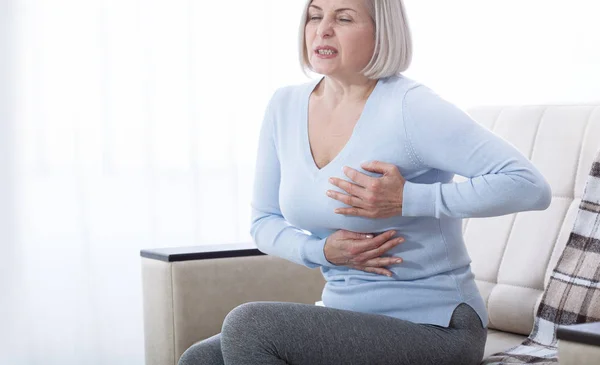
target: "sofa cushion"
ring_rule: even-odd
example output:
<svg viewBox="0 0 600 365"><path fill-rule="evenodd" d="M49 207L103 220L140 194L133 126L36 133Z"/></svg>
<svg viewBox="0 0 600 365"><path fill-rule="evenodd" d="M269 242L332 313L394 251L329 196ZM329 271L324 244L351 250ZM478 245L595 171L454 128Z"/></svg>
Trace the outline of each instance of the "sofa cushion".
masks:
<svg viewBox="0 0 600 365"><path fill-rule="evenodd" d="M546 287L534 321L533 331L523 343L515 347L493 355L485 360L485 364L525 363L554 364L558 361L557 346L557 326L600 321L600 288L598 288L598 269L600 262L600 152L591 168L571 234Z"/></svg>
<svg viewBox="0 0 600 365"><path fill-rule="evenodd" d="M535 313L547 280L566 243L581 197L589 169L596 152L600 146L600 107L595 105L585 106L543 106L487 107L470 109L469 113L474 119L511 143L532 160L549 182L553 191L552 203L547 210L540 212L525 212L498 217L465 219L463 227L466 245L473 261L472 267L480 291L486 301L490 320L489 328L527 335L531 332Z"/></svg>
<svg viewBox="0 0 600 365"><path fill-rule="evenodd" d="M524 340L526 339L526 336L509 333L491 329L489 329L488 332L486 345L485 347L484 358L486 358L492 354L500 352L518 345Z"/></svg>

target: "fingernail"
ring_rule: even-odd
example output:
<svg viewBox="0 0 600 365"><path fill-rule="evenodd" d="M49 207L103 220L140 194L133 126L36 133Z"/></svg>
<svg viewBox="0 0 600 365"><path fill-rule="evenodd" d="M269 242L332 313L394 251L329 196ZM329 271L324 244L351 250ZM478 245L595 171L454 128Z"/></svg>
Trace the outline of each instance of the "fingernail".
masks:
<svg viewBox="0 0 600 365"><path fill-rule="evenodd" d="M372 234L368 234L367 233L366 238L373 238L373 235Z"/></svg>
<svg viewBox="0 0 600 365"><path fill-rule="evenodd" d="M391 277L392 275L388 273L387 275L386 273L386 276Z"/></svg>
<svg viewBox="0 0 600 365"><path fill-rule="evenodd" d="M328 196L332 196L332 193L329 191L327 191L326 194Z"/></svg>
<svg viewBox="0 0 600 365"><path fill-rule="evenodd" d="M395 263L402 263L403 260L402 259L399 259L395 260Z"/></svg>

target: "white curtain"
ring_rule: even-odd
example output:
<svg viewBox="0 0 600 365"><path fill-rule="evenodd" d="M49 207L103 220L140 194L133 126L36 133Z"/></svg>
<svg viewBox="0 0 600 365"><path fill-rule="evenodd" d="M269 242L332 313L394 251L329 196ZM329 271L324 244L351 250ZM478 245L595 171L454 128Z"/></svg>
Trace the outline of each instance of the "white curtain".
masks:
<svg viewBox="0 0 600 365"><path fill-rule="evenodd" d="M304 0L205 1L191 0L2 0L0 10L0 77L0 139L0 241L4 260L0 268L1 310L0 363L19 365L109 364L140 365L144 362L139 250L143 248L198 245L249 240L249 205L257 137L266 102L276 87L306 81L297 64L297 25ZM407 75L422 81L458 105L598 101L600 97L600 32L595 18L599 10L595 1L506 0L488 1L407 0L407 7L415 41L414 63Z"/></svg>
<svg viewBox="0 0 600 365"><path fill-rule="evenodd" d="M17 356L10 364L142 364L144 359L139 250L143 248L199 245L249 240L249 203L258 130L268 98L277 86L306 80L295 63L296 26L302 4L278 1L110 0L21 0L13 3L17 68L14 126L16 130L13 152L19 186L15 204L17 244L11 246L18 258L16 275L7 280L20 292L12 295L19 336Z"/></svg>
<svg viewBox="0 0 600 365"><path fill-rule="evenodd" d="M14 58L10 56L14 51L14 28L13 19L10 15L12 3L3 0L0 4L0 249L2 260L0 264L0 328L0 364L8 364L14 353L15 306L14 300L19 284L19 280L16 276L15 253L16 248L14 223L15 174L14 170L15 162L13 158L14 148L14 123L12 90L14 90L14 82L11 76L14 74Z"/></svg>

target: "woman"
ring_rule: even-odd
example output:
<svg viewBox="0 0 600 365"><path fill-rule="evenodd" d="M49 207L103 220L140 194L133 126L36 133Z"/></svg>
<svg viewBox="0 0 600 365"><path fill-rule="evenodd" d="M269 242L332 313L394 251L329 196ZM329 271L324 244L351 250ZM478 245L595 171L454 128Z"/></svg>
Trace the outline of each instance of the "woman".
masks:
<svg viewBox="0 0 600 365"><path fill-rule="evenodd" d="M463 112L418 83L401 76L411 60L411 40L401 0L311 0L307 4L301 27L301 61L304 66L324 77L306 84L279 89L270 101L261 130L254 188L251 232L259 250L312 268L319 267L327 282L322 297L325 307L291 303L258 302L241 305L227 315L221 333L189 348L179 364L478 364L482 359L486 338L487 315L484 303L476 287L462 236L461 218L503 215L519 211L546 209L550 203L551 191L545 179L525 157L503 140L476 124ZM463 183L452 182L455 173L469 178Z"/></svg>

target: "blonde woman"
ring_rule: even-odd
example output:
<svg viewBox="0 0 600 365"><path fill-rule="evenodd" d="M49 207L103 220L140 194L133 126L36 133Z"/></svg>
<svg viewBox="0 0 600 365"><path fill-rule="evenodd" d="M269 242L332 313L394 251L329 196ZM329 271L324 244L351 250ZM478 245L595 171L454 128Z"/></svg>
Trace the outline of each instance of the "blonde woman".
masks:
<svg viewBox="0 0 600 365"><path fill-rule="evenodd" d="M430 89L402 75L411 61L411 39L402 0L308 0L302 19L300 43L301 65L323 77L309 83L278 89L268 105L261 130L252 205L252 235L259 250L311 268L319 268L327 281L321 297L326 307L292 303L258 302L243 304L229 313L223 324L222 333L191 346L182 357L179 364L295 364L299 365L368 364L449 364L476 365L481 361L486 340L487 312L476 286L462 235L461 218L503 215L519 211L547 209L551 195L549 186L537 169L512 146L472 121L465 113L433 93ZM469 178L463 182L453 182L454 173Z"/></svg>

